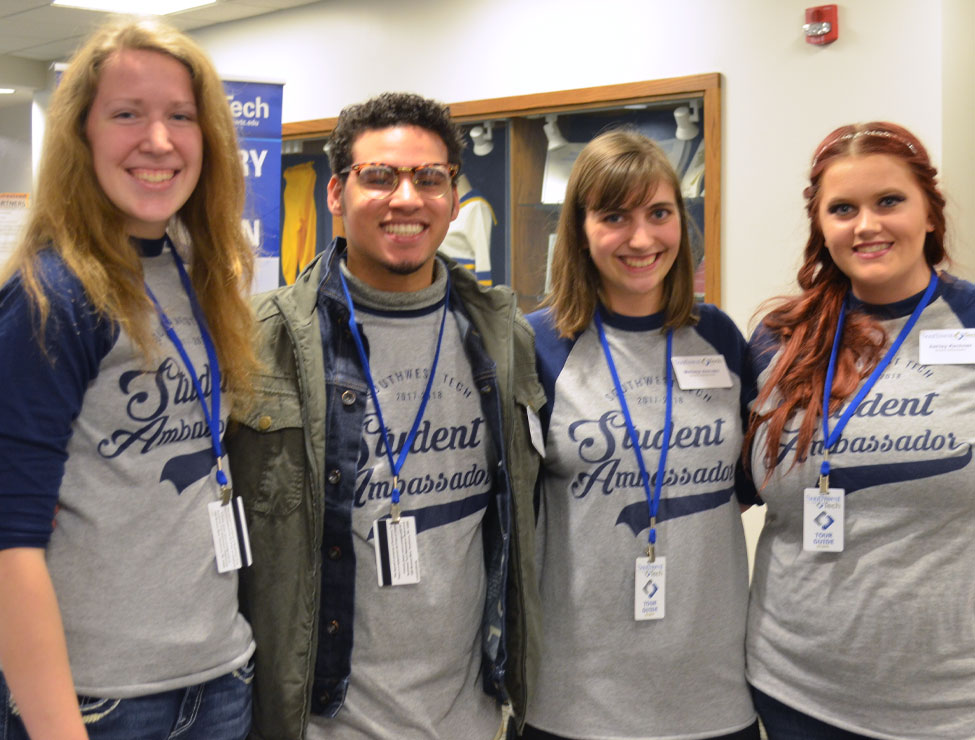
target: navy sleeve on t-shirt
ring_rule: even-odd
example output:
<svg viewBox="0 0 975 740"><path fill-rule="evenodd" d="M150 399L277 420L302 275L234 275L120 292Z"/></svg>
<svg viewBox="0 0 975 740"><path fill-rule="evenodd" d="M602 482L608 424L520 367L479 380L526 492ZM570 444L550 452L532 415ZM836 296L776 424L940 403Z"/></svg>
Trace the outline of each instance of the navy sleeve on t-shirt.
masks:
<svg viewBox="0 0 975 740"><path fill-rule="evenodd" d="M38 255L39 277L51 307L43 332L39 332L36 308L31 303L18 273L0 288L0 419L4 420L0 428L0 549L15 547L44 547L49 538L73 423L79 414L88 384L97 376L99 365L114 343L118 332L91 309L81 284L52 251ZM40 346L42 336L46 352Z"/></svg>

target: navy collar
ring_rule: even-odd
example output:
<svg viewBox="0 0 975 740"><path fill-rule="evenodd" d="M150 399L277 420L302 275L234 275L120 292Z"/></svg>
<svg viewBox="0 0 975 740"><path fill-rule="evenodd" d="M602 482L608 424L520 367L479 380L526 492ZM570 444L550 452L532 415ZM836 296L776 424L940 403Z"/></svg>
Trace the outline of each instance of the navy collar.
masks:
<svg viewBox="0 0 975 740"><path fill-rule="evenodd" d="M873 304L864 302L856 298L851 289L846 298L848 311L858 310L881 320L888 320L900 318L911 315L924 295L925 289L907 298L887 304ZM941 294L943 282L939 280L938 286L929 302L934 302Z"/></svg>
<svg viewBox="0 0 975 740"><path fill-rule="evenodd" d="M663 327L667 313L663 311L644 316L630 316L614 313L603 304L599 303L596 308L606 326L625 331L641 331L658 330Z"/></svg>
<svg viewBox="0 0 975 740"><path fill-rule="evenodd" d="M129 237L130 241L139 252L141 257L157 257L161 255L165 246L169 240L165 234L163 237L156 239L147 239L135 237Z"/></svg>

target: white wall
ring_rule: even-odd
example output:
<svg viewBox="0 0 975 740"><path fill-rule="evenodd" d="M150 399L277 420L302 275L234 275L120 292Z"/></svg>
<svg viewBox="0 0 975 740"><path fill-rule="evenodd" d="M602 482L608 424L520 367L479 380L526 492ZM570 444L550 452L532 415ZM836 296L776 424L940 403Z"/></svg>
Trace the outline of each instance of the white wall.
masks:
<svg viewBox="0 0 975 740"><path fill-rule="evenodd" d="M410 90L451 102L712 72L724 75L722 249L723 305L744 331L762 299L790 290L807 229L801 195L811 154L822 138L838 125L857 121L890 120L906 125L924 141L937 167L950 155L943 182L951 200L953 225L965 230L955 238L963 263L975 240L975 87L972 83L975 4L972 0L848 0L840 5L839 41L823 48L805 43L800 29L810 0L466 0L411 0L333 0L212 28L196 34L223 73L286 81L283 119L287 122L335 116L343 106L386 90ZM761 513L748 512L746 523L752 539L761 523Z"/></svg>
<svg viewBox="0 0 975 740"><path fill-rule="evenodd" d="M975 55L975 3L971 0L945 0L944 27L943 136L942 182L948 199L948 221L950 245L957 269L971 279L975 276L975 171Z"/></svg>
<svg viewBox="0 0 975 740"><path fill-rule="evenodd" d="M392 89L412 90L450 102L717 71L724 74L723 305L743 329L762 298L790 288L806 228L800 195L810 155L818 142L836 126L858 120L892 119L915 131L940 165L945 141L971 142L972 118L945 119L946 100L956 107L975 100L971 83L972 66L943 57L954 49L971 51L972 0L858 0L840 5L840 39L826 48L805 44L801 31L807 0L683 0L679 3L642 0L604 0L595 4L578 0L413 0L410 4L380 0L332 0L259 18L217 26L197 34L223 73L285 80L284 121L336 116L343 105ZM952 174L966 198L972 193L973 168L967 163ZM945 79L964 84L959 95L942 95ZM943 50L943 34L952 31L958 40Z"/></svg>

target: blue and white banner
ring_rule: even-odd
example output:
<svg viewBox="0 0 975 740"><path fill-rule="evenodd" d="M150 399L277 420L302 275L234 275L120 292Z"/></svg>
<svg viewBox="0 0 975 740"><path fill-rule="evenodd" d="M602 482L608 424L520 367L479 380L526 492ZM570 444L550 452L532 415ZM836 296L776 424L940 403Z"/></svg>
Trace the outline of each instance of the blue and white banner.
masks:
<svg viewBox="0 0 975 740"><path fill-rule="evenodd" d="M280 230L282 99L283 87L282 83L224 80L224 86L236 125L240 158L247 185L247 195L243 220L244 229L258 257L258 267L255 285L256 290L266 290L277 286L280 254Z"/></svg>

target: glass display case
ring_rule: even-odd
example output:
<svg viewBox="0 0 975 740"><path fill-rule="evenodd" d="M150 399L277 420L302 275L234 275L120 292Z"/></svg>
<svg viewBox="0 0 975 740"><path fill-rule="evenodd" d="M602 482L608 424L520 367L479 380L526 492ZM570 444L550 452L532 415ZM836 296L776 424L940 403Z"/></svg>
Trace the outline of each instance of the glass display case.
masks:
<svg viewBox="0 0 975 740"><path fill-rule="evenodd" d="M697 266L695 290L700 298L720 305L720 241L721 131L720 75L718 73L457 103L450 103L453 118L460 124L468 144L464 152L461 183L462 209L476 205L482 211L477 229L469 226L470 218L458 219L458 226L477 233L476 239L486 240L490 257L489 280L513 286L523 311L533 310L545 295L549 254L568 173L579 150L598 133L620 125L635 128L661 144L677 171L691 219L690 232ZM286 157L283 172L306 157L316 161L320 241L342 234L341 223L333 223L324 205L324 187L330 174L320 159L336 118L283 124Z"/></svg>

